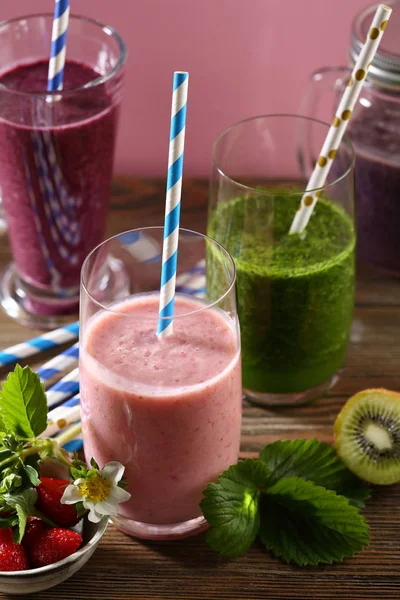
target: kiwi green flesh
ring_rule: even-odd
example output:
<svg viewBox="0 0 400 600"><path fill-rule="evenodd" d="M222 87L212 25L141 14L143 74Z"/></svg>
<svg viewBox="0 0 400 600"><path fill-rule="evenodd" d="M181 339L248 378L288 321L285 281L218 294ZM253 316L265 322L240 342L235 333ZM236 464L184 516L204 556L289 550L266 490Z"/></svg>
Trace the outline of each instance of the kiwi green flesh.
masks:
<svg viewBox="0 0 400 600"><path fill-rule="evenodd" d="M389 485L400 481L400 399L380 392L366 392L365 395L359 393L359 398L344 413L339 430L336 434L336 446L339 455L348 468L361 478L371 483L383 485Z"/></svg>

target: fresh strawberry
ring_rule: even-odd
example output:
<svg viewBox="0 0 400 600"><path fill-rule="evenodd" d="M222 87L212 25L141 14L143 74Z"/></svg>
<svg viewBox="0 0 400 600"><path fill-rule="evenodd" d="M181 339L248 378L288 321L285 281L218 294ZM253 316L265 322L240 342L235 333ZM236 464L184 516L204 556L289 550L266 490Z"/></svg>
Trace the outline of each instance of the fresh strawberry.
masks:
<svg viewBox="0 0 400 600"><path fill-rule="evenodd" d="M22 542L29 554L30 549L35 547L35 546L41 538L44 532L49 529L48 525L38 518L32 517L28 519L24 535Z"/></svg>
<svg viewBox="0 0 400 600"><path fill-rule="evenodd" d="M27 554L23 546L14 542L13 539L13 531L9 528L2 528L0 531L0 571L18 571L28 569L30 568Z"/></svg>
<svg viewBox="0 0 400 600"><path fill-rule="evenodd" d="M42 513L58 525L66 527L71 527L77 524L79 519L75 506L62 504L60 501L66 487L71 482L45 477L40 477L41 484L36 488L38 496L36 506Z"/></svg>
<svg viewBox="0 0 400 600"><path fill-rule="evenodd" d="M45 525L42 521L29 523L25 537L25 542L31 562L33 567L42 567L59 561L76 552L82 543L82 536L78 533L69 529L59 528L51 528Z"/></svg>

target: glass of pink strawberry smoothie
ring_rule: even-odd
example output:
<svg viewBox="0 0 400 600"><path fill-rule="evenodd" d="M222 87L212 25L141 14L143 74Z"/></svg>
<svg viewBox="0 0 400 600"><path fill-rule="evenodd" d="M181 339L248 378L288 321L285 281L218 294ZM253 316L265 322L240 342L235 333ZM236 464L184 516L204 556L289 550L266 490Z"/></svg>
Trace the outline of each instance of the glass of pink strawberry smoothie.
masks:
<svg viewBox="0 0 400 600"><path fill-rule="evenodd" d="M93 456L100 466L114 459L124 464L131 499L120 506L120 514L112 519L119 528L134 536L152 539L169 539L195 533L207 526L199 506L205 486L238 459L242 408L240 338L235 289L235 266L228 252L215 241L201 234L181 229L179 235L179 252L173 328L173 334L163 339L157 338L157 328L163 228L154 227L122 233L101 244L87 257L82 269L81 292L80 372L81 410L86 457ZM206 287L206 275L214 280Z"/></svg>

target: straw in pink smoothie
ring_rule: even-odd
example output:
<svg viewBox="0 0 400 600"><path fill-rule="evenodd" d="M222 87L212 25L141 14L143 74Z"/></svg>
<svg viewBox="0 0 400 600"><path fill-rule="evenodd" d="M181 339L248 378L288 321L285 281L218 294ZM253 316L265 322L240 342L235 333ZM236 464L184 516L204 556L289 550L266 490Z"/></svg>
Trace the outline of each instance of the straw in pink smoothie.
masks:
<svg viewBox="0 0 400 600"><path fill-rule="evenodd" d="M173 80L173 90L171 118L167 187L164 232L160 294L159 317L157 335L162 338L171 334L173 330L173 321L178 248L179 228L181 197L182 180L186 118L188 83L189 74L185 72L175 72Z"/></svg>

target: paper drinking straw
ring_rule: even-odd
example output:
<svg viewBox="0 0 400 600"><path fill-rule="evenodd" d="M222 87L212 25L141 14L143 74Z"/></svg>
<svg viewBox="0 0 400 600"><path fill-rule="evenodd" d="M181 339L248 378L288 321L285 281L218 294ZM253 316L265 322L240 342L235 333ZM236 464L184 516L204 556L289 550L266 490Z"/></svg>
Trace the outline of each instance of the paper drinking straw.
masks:
<svg viewBox="0 0 400 600"><path fill-rule="evenodd" d="M50 131L45 130L41 132L44 146L44 157L48 160L52 173L55 182L55 186L59 194L61 203L65 211L77 210L82 204L82 197L74 195L70 193L64 180L64 176L62 172L52 143Z"/></svg>
<svg viewBox="0 0 400 600"><path fill-rule="evenodd" d="M72 440L64 444L63 443L63 448L69 452L78 452L82 448L83 444L83 439L82 432L76 432ZM75 431L77 423L72 425L67 431L63 432L59 435L55 436L55 440L59 440L61 436L64 437L64 433L66 436L71 431Z"/></svg>
<svg viewBox="0 0 400 600"><path fill-rule="evenodd" d="M0 366L8 365L17 362L22 359L36 355L42 352L59 346L63 344L76 339L79 334L79 323L76 322L50 332L45 333L40 336L19 344L10 347L3 351L0 351Z"/></svg>
<svg viewBox="0 0 400 600"><path fill-rule="evenodd" d="M66 451L71 453L76 452L78 452L82 449L83 445L83 438L82 433L79 433L74 439L69 442L65 443L63 447Z"/></svg>
<svg viewBox="0 0 400 600"><path fill-rule="evenodd" d="M171 334L173 329L173 322L178 243L183 163L187 103L188 83L189 74L185 72L174 72L171 117L167 185L162 264L160 294L159 317L157 335L162 338Z"/></svg>
<svg viewBox="0 0 400 600"><path fill-rule="evenodd" d="M52 32L52 38L48 76L48 82L47 91L53 91L61 90L63 86L63 79L66 54L66 42L69 17L69 0L56 0L55 4L54 17Z"/></svg>
<svg viewBox="0 0 400 600"><path fill-rule="evenodd" d="M71 220L71 207L65 206L65 198L63 203L62 199L67 192L64 183L61 187L54 185L57 160L50 138L46 138L47 142L45 143L41 133L33 132L33 138L34 158L39 180L42 196L47 198L47 202L43 203L50 223L54 221L57 226L52 229L52 235L53 239L59 246L59 250L61 250L60 244L63 241L72 246L76 246L81 240L80 229L79 222L75 218ZM76 264L78 260L77 256L70 255L66 249L61 254L64 258L68 259L70 263ZM47 164L48 160L52 167L51 174ZM54 156L50 163L50 155ZM53 229L56 233L56 237L54 237Z"/></svg>
<svg viewBox="0 0 400 600"><path fill-rule="evenodd" d="M76 368L51 387L46 391L48 407L52 408L57 405L74 395L79 391L79 370L80 369Z"/></svg>
<svg viewBox="0 0 400 600"><path fill-rule="evenodd" d="M52 254L47 246L36 202L32 177L26 157L24 157L24 165L26 180L28 184L28 192L32 210L34 223L47 268L51 278L51 283L54 290L60 290L60 274L56 268L52 258ZM40 177L39 180L40 190L42 191L42 185Z"/></svg>
<svg viewBox="0 0 400 600"><path fill-rule="evenodd" d="M79 359L79 343L76 343L54 358L44 364L38 369L36 371L42 381L45 385L49 381L73 365Z"/></svg>
<svg viewBox="0 0 400 600"><path fill-rule="evenodd" d="M306 188L306 192L303 196L298 210L295 216L290 229L290 234L303 232L308 223L318 199L320 191L310 191L323 187L340 143L344 134L370 65L374 58L392 11L390 7L380 4L375 14L364 45L355 64L347 86L341 99L332 124L323 145L318 159Z"/></svg>
<svg viewBox="0 0 400 600"><path fill-rule="evenodd" d="M80 420L80 399L79 394L77 394L59 406L50 411L48 415L48 424L47 428L40 437L49 437L54 435L67 426Z"/></svg>

